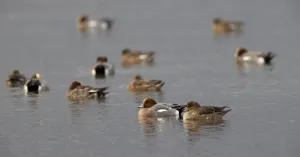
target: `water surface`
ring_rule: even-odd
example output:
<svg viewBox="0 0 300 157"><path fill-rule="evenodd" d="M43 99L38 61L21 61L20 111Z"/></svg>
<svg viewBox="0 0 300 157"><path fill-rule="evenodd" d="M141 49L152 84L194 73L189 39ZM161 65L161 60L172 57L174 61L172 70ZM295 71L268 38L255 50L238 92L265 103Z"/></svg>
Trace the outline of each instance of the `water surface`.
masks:
<svg viewBox="0 0 300 157"><path fill-rule="evenodd" d="M251 157L255 156L274 157L295 157L299 155L300 131L299 81L300 77L299 63L300 55L298 51L300 38L299 2L295 0L224 0L138 0L88 0L84 1L74 0L5 0L0 2L0 73L2 80L0 94L0 153L6 157L129 157L142 156L146 157L167 156ZM192 100L198 101L203 104L230 105L233 110L224 117L225 123L220 125L208 126L193 124L187 127L174 118L138 121L137 107L146 95L160 101L182 103ZM4 80L10 71L17 68L28 76L38 71L48 83L52 91L36 96L25 96L22 90L5 88ZM90 85L109 85L111 93L106 100L99 103L94 101L84 104L72 104L64 97L68 86L74 79ZM239 69L234 62L233 57L235 49L242 46L254 50L271 50L278 54L273 68L256 67ZM76 16L86 13L93 17L110 16L116 20L114 29L109 33L104 32L81 34L76 29ZM120 52L125 48L157 51L156 62L152 67L141 67L123 68L120 63ZM164 79L166 83L162 93L136 95L127 91L126 86L130 81L132 76L138 73L147 78ZM243 20L247 24L243 35L215 38L211 31L211 20L217 16L232 19ZM116 77L96 81L89 75L89 70L99 55L106 55L111 62L116 64Z"/></svg>

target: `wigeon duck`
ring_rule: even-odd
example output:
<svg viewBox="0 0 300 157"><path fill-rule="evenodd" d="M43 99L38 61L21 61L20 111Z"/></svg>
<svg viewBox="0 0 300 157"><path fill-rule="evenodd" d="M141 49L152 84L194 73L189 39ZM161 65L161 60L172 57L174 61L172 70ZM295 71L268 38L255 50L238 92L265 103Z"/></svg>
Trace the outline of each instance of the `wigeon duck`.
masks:
<svg viewBox="0 0 300 157"><path fill-rule="evenodd" d="M140 76L142 75L135 75L133 78L133 79L129 85L128 86L128 90L132 91L133 92L139 92L156 91L160 91L162 87L165 83L164 81L160 80L145 80Z"/></svg>
<svg viewBox="0 0 300 157"><path fill-rule="evenodd" d="M105 98L106 94L108 94L108 92L106 90L109 88L107 87L97 88L90 86L84 85L80 82L76 81L73 81L70 86L67 92L66 96L71 100L77 100L94 99L98 99Z"/></svg>
<svg viewBox="0 0 300 157"><path fill-rule="evenodd" d="M97 58L97 62L93 67L91 71L93 76L94 75L95 77L104 76L109 76L114 75L115 71L114 65L110 63L108 63L108 60L106 56L101 56Z"/></svg>
<svg viewBox="0 0 300 157"><path fill-rule="evenodd" d="M241 63L245 62L252 63L260 64L261 65L266 64L270 64L273 58L276 57L276 54L272 52L269 51L269 52L250 51L249 51L245 48L241 47L236 49L235 57L237 62Z"/></svg>
<svg viewBox="0 0 300 157"><path fill-rule="evenodd" d="M177 116L181 115L182 110L180 110L184 107L178 107L181 106L177 104L165 103L158 103L153 99L149 98L145 98L142 103L138 108L140 108L138 115L140 117L149 117L147 118L154 117L164 117Z"/></svg>
<svg viewBox="0 0 300 157"><path fill-rule="evenodd" d="M8 77L6 80L6 85L9 87L20 87L24 86L24 83L25 85L27 79L26 78L24 75L19 72L19 70L15 69Z"/></svg>
<svg viewBox="0 0 300 157"><path fill-rule="evenodd" d="M230 109L226 109L230 107L226 106L219 107L215 106L200 106L199 102L191 101L189 102L188 102L184 109L182 109L182 106L177 106L173 108L176 108L178 110L183 110L183 112L182 114L183 120L213 120L222 119L223 116L230 111L232 110Z"/></svg>
<svg viewBox="0 0 300 157"><path fill-rule="evenodd" d="M49 89L49 87L43 83L41 82L40 77L41 77L39 73L34 73L36 74L32 75L31 79L27 81L28 82L24 85L24 89L25 93L35 93L37 94L41 92L42 91L48 91Z"/></svg>
<svg viewBox="0 0 300 157"><path fill-rule="evenodd" d="M133 64L150 63L151 63L155 60L154 59L155 52L151 51L141 51L131 50L127 48L126 48L122 50L122 63Z"/></svg>
<svg viewBox="0 0 300 157"><path fill-rule="evenodd" d="M78 17L78 27L80 30L84 30L88 28L100 28L104 30L109 30L111 29L114 22L115 21L107 17L104 17L97 20L93 20L89 19L88 15L84 14Z"/></svg>
<svg viewBox="0 0 300 157"><path fill-rule="evenodd" d="M217 33L222 33L237 32L241 32L242 30L242 26L244 26L244 22L240 21L224 20L219 17L215 18L213 20L212 30Z"/></svg>

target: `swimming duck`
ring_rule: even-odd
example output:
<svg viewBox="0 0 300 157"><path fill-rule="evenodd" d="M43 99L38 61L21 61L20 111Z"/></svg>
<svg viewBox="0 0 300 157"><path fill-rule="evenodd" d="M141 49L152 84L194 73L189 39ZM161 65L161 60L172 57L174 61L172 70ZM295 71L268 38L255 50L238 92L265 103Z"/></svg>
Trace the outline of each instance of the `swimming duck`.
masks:
<svg viewBox="0 0 300 157"><path fill-rule="evenodd" d="M241 47L236 49L235 57L237 62L242 63L242 62L255 63L262 65L265 64L270 64L273 58L277 56L276 55L275 53L269 51L269 52L250 51L249 51L245 48Z"/></svg>
<svg viewBox="0 0 300 157"><path fill-rule="evenodd" d="M241 32L242 30L243 25L244 27L244 22L240 21L224 20L219 17L215 18L213 20L212 30L217 33L222 33L237 32Z"/></svg>
<svg viewBox="0 0 300 157"><path fill-rule="evenodd" d="M177 104L165 103L158 103L153 99L149 98L145 98L142 103L138 108L140 108L138 115L140 117L163 117L176 116L180 115L180 114L182 107L178 107L181 106Z"/></svg>
<svg viewBox="0 0 300 157"><path fill-rule="evenodd" d="M111 29L114 22L115 21L107 17L103 17L97 20L93 20L89 19L88 15L84 14L78 17L78 27L80 30L84 30L88 28L100 28L104 30L109 30Z"/></svg>
<svg viewBox="0 0 300 157"><path fill-rule="evenodd" d="M76 100L93 99L98 99L105 98L106 94L108 94L108 92L106 90L109 88L107 87L97 88L90 86L84 85L80 82L76 81L73 81L69 87L68 91L66 95L70 100Z"/></svg>
<svg viewBox="0 0 300 157"><path fill-rule="evenodd" d="M41 82L40 78L40 74L38 73L34 73L36 74L32 75L31 79L27 81L28 82L24 85L24 89L25 93L35 93L37 94L41 92L42 91L48 91L49 89L49 87Z"/></svg>
<svg viewBox="0 0 300 157"><path fill-rule="evenodd" d="M135 75L133 78L133 79L129 85L128 86L128 90L132 91L133 92L138 92L155 91L160 91L162 87L165 83L164 81L160 80L145 80L140 76L142 75Z"/></svg>
<svg viewBox="0 0 300 157"><path fill-rule="evenodd" d="M97 62L93 67L91 73L92 71L92 75L96 76L94 77L103 76L107 76L114 75L115 71L114 65L110 63L108 63L108 60L106 56L101 56L97 58Z"/></svg>
<svg viewBox="0 0 300 157"><path fill-rule="evenodd" d="M184 120L209 120L222 119L222 117L230 111L232 110L230 109L226 109L230 107L226 106L221 106L223 107L214 106L200 106L199 102L191 101L189 102L188 102L186 106L185 105L183 110L183 106L174 106L173 108L177 109L178 110L183 111L182 114L183 121Z"/></svg>
<svg viewBox="0 0 300 157"><path fill-rule="evenodd" d="M6 80L6 85L9 87L20 87L24 86L24 83L25 85L27 79L26 78L24 75L19 72L19 70L15 69L8 77Z"/></svg>
<svg viewBox="0 0 300 157"><path fill-rule="evenodd" d="M122 61L123 63L134 64L147 63L151 63L155 60L154 59L155 52L151 51L141 51L131 50L127 48L126 48L122 50Z"/></svg>

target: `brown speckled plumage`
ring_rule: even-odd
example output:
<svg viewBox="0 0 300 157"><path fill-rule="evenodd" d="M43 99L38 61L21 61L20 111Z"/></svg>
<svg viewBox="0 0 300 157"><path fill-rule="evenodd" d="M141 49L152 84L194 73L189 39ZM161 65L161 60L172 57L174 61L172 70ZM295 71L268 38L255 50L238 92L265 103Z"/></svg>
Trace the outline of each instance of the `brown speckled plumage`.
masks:
<svg viewBox="0 0 300 157"><path fill-rule="evenodd" d="M152 91L160 91L163 85L165 84L164 81L160 80L145 80L139 75L135 75L133 78L132 82L128 85L128 90L135 92Z"/></svg>
<svg viewBox="0 0 300 157"><path fill-rule="evenodd" d="M27 79L26 78L26 77L17 70L14 70L8 77L6 80L6 85L9 87L20 87L24 86L24 83L25 85Z"/></svg>
<svg viewBox="0 0 300 157"><path fill-rule="evenodd" d="M82 85L80 82L76 81L74 81L70 86L70 87L67 93L67 97L71 100L75 100L90 99L100 99L105 97L108 92L106 91L108 88L109 87L95 88L91 86Z"/></svg>
<svg viewBox="0 0 300 157"><path fill-rule="evenodd" d="M183 118L186 120L202 120L221 119L224 115L230 111L232 110L230 109L226 109L230 107L226 106L219 107L215 106L200 106L200 104L194 101L191 101L187 103L187 104L185 112L183 114Z"/></svg>

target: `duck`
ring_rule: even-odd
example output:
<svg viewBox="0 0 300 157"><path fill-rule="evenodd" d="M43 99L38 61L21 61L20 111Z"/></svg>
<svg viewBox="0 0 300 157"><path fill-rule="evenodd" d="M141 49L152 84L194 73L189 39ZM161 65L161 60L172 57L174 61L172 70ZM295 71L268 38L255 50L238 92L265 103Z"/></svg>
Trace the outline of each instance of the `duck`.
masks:
<svg viewBox="0 0 300 157"><path fill-rule="evenodd" d="M40 79L41 77L42 76L38 73L34 73L36 74L33 74L31 78L30 77L30 81L29 79L24 86L24 89L25 93L34 93L38 94L43 91L48 91L49 89L49 87L43 83L42 83Z"/></svg>
<svg viewBox="0 0 300 157"><path fill-rule="evenodd" d="M198 102L194 101L190 101L184 106L185 105L171 107L177 110L182 112L180 112L182 118L184 121L189 120L217 120L222 119L224 115L225 115L230 111L233 109L227 109L230 107L226 106L200 106L200 104Z"/></svg>
<svg viewBox="0 0 300 157"><path fill-rule="evenodd" d="M147 80L143 79L141 75L134 75L131 82L130 82L128 86L128 90L134 92L140 92L157 91L161 91L161 89L165 83L164 81L160 80Z"/></svg>
<svg viewBox="0 0 300 157"><path fill-rule="evenodd" d="M143 118L164 117L175 117L180 115L184 106L178 105L180 104L164 103L157 103L154 99L150 98L146 98L141 102L143 103L139 106L137 107L140 109L138 113L139 118Z"/></svg>
<svg viewBox="0 0 300 157"><path fill-rule="evenodd" d="M133 64L147 63L151 63L155 60L154 59L155 52L151 51L142 51L132 50L128 48L126 48L122 50L122 63Z"/></svg>
<svg viewBox="0 0 300 157"><path fill-rule="evenodd" d="M115 74L115 68L113 64L109 63L108 64L108 60L106 56L100 56L97 58L97 62L93 67L91 71L92 75L96 77L101 76L110 76Z"/></svg>
<svg viewBox="0 0 300 157"><path fill-rule="evenodd" d="M86 14L82 14L82 15L78 17L78 27L80 30L84 30L88 28L101 28L103 30L109 30L111 29L114 22L114 20L113 20L108 17L103 17L96 20L89 19L89 16Z"/></svg>
<svg viewBox="0 0 300 157"><path fill-rule="evenodd" d="M214 18L212 22L213 23L212 28L213 31L217 33L222 33L237 32L241 32L242 30L243 25L244 27L244 22L240 21L226 20L221 19L223 18L218 17L216 18Z"/></svg>
<svg viewBox="0 0 300 157"><path fill-rule="evenodd" d="M20 73L18 69L14 69L16 70L13 70L11 74L10 74L6 80L6 85L9 87L23 87L25 84L27 80L24 74Z"/></svg>
<svg viewBox="0 0 300 157"><path fill-rule="evenodd" d="M73 81L69 87L68 91L67 91L66 95L69 99L70 100L78 100L95 99L100 99L105 98L105 97L108 93L106 90L110 87L106 87L96 88L91 86L85 85L78 81Z"/></svg>
<svg viewBox="0 0 300 157"><path fill-rule="evenodd" d="M266 52L256 51L249 51L245 48L243 47L239 47L241 48L237 48L236 51L235 56L236 62L241 63L255 63L260 65L271 64L272 60L276 57L276 54L270 51Z"/></svg>

